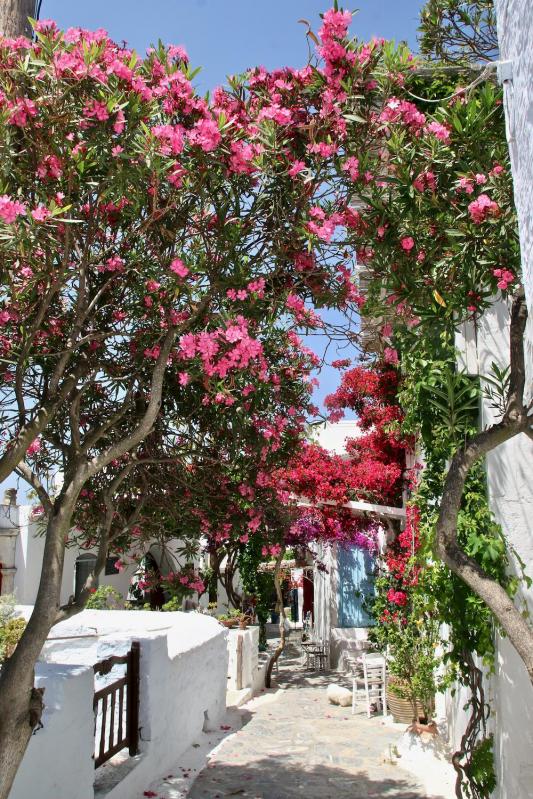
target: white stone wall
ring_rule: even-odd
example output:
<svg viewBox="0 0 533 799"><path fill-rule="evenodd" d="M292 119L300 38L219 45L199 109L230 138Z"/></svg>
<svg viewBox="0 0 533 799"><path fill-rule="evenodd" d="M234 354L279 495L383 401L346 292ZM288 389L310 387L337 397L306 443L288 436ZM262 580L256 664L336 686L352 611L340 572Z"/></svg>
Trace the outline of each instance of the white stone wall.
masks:
<svg viewBox="0 0 533 799"><path fill-rule="evenodd" d="M496 671L493 677L485 682L485 692L491 701L492 713L490 724L495 736L495 760L498 772L498 799L530 799L533 793L533 690L525 668L509 642L497 636L496 645ZM533 484L532 476L533 456L533 442L523 434L489 452L486 462L488 494L491 508L507 539L513 572L520 576L521 567L518 557L525 564L527 576L533 578ZM476 373L482 376L490 373L493 361L502 367L509 364L509 308L507 302L499 301L485 314L474 331L466 329L456 343L462 350L460 365L471 373ZM461 690L455 696L447 695L443 714L447 721L452 745L457 746L468 719L464 709L466 694ZM533 612L533 591L522 582L515 601L519 607ZM497 421L500 416L485 398L482 402L481 426L485 427Z"/></svg>
<svg viewBox="0 0 533 799"><path fill-rule="evenodd" d="M229 631L227 642L228 652L228 690L234 690L253 689L258 665L259 626L252 626L245 630L234 629Z"/></svg>
<svg viewBox="0 0 533 799"><path fill-rule="evenodd" d="M139 640L141 647L140 674L140 756L131 770L107 795L107 799L129 799L142 793L150 783L175 768L181 754L195 743L203 728L218 729L225 710L227 675L227 631L211 617L194 613L162 613L142 611L95 611L89 610L55 627L52 632L55 641L49 641L43 654L47 662L38 664L37 683L46 686L44 728L33 737L9 799L27 799L35 794L37 785L39 799L92 799L95 770L91 757L94 746L94 719L92 709L94 685L92 664L112 654L121 654L129 649L132 640ZM31 609L22 608L26 617Z"/></svg>
<svg viewBox="0 0 533 799"><path fill-rule="evenodd" d="M312 427L309 438L333 454L345 455L346 451L346 439L355 438L359 435L359 428L357 422L353 420L345 420L335 423L327 422L323 424Z"/></svg>
<svg viewBox="0 0 533 799"><path fill-rule="evenodd" d="M93 796L94 762L91 758L94 747L94 720L92 705L94 675L91 666L46 664L40 663L36 669L36 686L45 688L45 709L42 719L43 729L37 730L31 738L24 758L10 793L10 799L27 799L38 796L43 799L58 799L63 796L72 799L89 799Z"/></svg>
<svg viewBox="0 0 533 799"><path fill-rule="evenodd" d="M505 105L507 133L511 158L515 200L519 223L523 278L528 305L529 315L526 345L530 396L533 396L533 45L533 5L531 0L495 0L497 16L500 59L512 60L512 81L505 83Z"/></svg>
<svg viewBox="0 0 533 799"><path fill-rule="evenodd" d="M496 0L500 49L500 60L512 60L512 80L505 83L505 104L507 135L511 157L515 199L518 214L523 276L529 314L525 340L527 371L527 396L533 397L533 30L533 3L529 0ZM524 667L510 643L497 635L496 674L486 682L486 690L493 708L491 723L495 736L495 760L498 772L497 799L530 799L533 795L533 690ZM501 526L510 546L526 565L527 574L533 578L533 443L523 435L492 451L487 458L487 476L489 500L497 521ZM462 350L461 365L471 373L488 374L493 360L500 366L509 364L509 310L506 303L500 301L485 315L476 330L465 330L457 342ZM461 692L454 697L448 696L445 711L454 745L458 743L467 718L463 710L465 695ZM519 607L533 609L533 591L522 584L517 600ZM484 401L482 411L482 424L486 426L495 420L494 410ZM515 558L512 569L520 575L521 567Z"/></svg>

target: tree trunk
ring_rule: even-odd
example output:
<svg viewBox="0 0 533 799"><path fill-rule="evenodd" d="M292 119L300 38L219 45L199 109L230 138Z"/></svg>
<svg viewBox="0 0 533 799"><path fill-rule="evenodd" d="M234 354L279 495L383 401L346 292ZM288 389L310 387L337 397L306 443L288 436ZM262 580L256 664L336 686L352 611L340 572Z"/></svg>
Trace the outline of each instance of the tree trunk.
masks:
<svg viewBox="0 0 533 799"><path fill-rule="evenodd" d="M71 487L56 503L48 521L40 584L34 608L27 626L13 654L3 666L0 675L0 799L7 799L33 729L39 723L43 706L42 692L34 688L34 668L47 637L58 616L60 603L60 593L66 537L70 528L71 518L77 494Z"/></svg>
<svg viewBox="0 0 533 799"><path fill-rule="evenodd" d="M31 38L33 34L32 28L28 21L28 17L34 17L35 13L35 0L1 0L0 5L0 33L9 38L15 38L19 36L25 36Z"/></svg>
<svg viewBox="0 0 533 799"><path fill-rule="evenodd" d="M152 374L150 400L141 420L127 437L103 450L88 463L83 460L73 464L71 470L65 474L65 482L61 493L49 510L39 589L31 617L12 656L2 668L0 675L0 799L7 799L33 729L39 723L43 704L38 699L43 695L33 687L34 668L51 628L59 621L82 610L82 606L75 603L62 610L60 606L60 594L64 561L65 545L79 494L86 482L111 462L134 448L149 434L160 411L164 376L169 355L176 336L176 328L172 328L166 335L155 367Z"/></svg>
<svg viewBox="0 0 533 799"><path fill-rule="evenodd" d="M209 565L212 570L212 575L209 581L208 588L208 599L209 603L218 603L218 586L219 562L216 553L210 553L209 558Z"/></svg>
<svg viewBox="0 0 533 799"><path fill-rule="evenodd" d="M270 689L272 681L272 672L275 664L284 650L285 646L285 624L286 618L280 581L279 577L281 564L285 550L284 548L276 560L274 575L274 582L277 598L280 608L280 622L279 626L280 636L280 642L269 661L265 678L265 687Z"/></svg>
<svg viewBox="0 0 533 799"><path fill-rule="evenodd" d="M533 418L530 414L530 409L524 402L525 374L524 347L524 335L527 318L527 308L523 288L517 294L513 302L510 329L510 381L505 411L501 421L476 434L455 452L445 481L436 528L436 551L441 560L457 575L485 602L525 665L531 682L533 685L533 629L502 585L483 571L477 562L464 551L457 538L458 515L460 511L465 482L471 468L489 452L517 435L524 433L533 439Z"/></svg>

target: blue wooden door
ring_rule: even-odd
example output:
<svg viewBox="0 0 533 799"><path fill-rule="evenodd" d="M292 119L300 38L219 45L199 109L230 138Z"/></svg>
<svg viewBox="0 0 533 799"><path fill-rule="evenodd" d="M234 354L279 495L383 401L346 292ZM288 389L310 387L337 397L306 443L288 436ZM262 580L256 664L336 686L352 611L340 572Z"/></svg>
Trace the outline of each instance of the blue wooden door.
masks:
<svg viewBox="0 0 533 799"><path fill-rule="evenodd" d="M374 593L374 574L375 560L367 551L354 547L343 547L339 546L337 552L339 582L338 603L338 627L366 627L374 625L374 621L365 608L365 599Z"/></svg>

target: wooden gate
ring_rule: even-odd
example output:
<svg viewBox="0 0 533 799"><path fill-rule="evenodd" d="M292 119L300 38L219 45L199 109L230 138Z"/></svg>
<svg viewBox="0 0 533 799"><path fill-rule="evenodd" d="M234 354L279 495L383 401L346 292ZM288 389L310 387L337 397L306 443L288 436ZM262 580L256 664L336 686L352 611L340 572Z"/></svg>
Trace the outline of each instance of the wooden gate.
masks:
<svg viewBox="0 0 533 799"><path fill-rule="evenodd" d="M112 656L94 664L94 674L106 675L116 666L125 664L126 670L124 676L94 692L93 706L95 721L95 769L128 746L130 756L137 754L139 735L139 675L140 645L138 641L134 641L129 652L123 656Z"/></svg>

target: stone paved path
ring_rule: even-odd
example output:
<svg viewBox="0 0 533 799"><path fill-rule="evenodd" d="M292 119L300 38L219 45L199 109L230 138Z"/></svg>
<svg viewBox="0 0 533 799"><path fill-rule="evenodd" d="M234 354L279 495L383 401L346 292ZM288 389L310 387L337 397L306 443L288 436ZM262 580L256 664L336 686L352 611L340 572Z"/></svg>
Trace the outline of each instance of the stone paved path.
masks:
<svg viewBox="0 0 533 799"><path fill-rule="evenodd" d="M384 727L379 717L368 719L363 711L351 716L351 708L342 708L330 705L326 697L326 687L329 682L338 680L338 675L310 675L288 662L292 669L282 667L277 678L277 690L262 695L241 708L242 728L224 740L211 756L205 769L199 774L188 795L188 799L224 799L231 797L250 799L364 799L382 796L386 799L440 799L428 796L414 776L383 760L389 745L397 736L396 731Z"/></svg>

